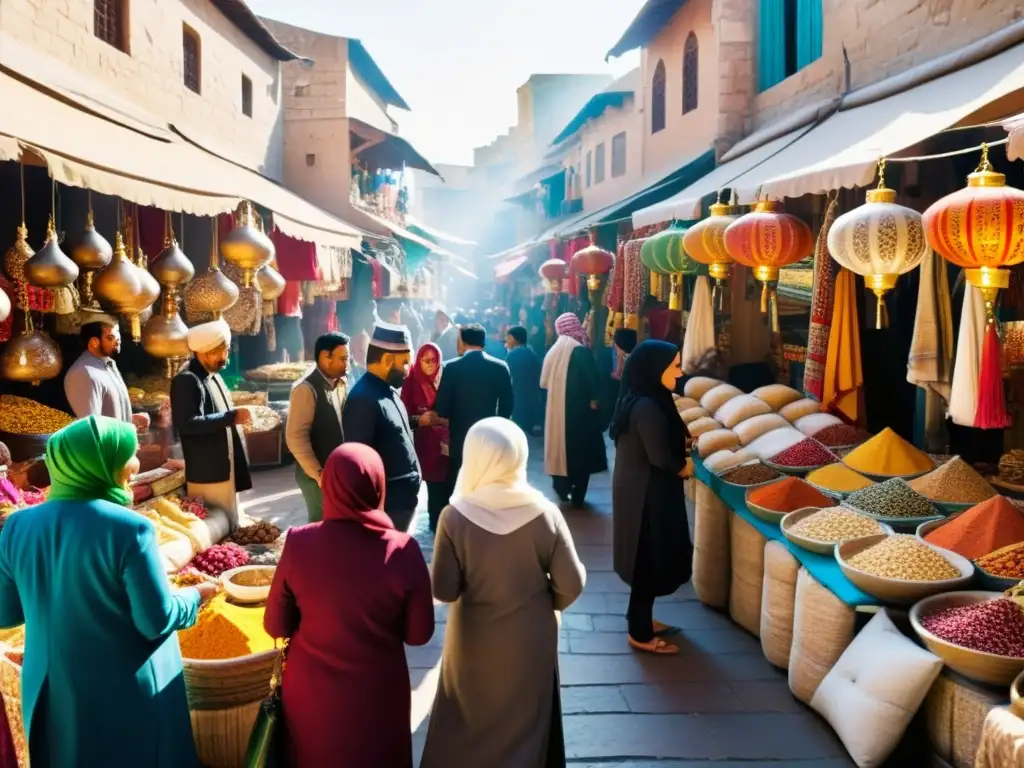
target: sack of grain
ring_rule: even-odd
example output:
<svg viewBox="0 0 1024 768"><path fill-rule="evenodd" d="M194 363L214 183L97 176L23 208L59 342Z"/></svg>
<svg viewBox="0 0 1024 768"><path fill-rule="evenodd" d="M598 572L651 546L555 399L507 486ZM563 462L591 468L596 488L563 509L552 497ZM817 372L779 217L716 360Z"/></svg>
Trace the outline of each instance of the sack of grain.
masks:
<svg viewBox="0 0 1024 768"><path fill-rule="evenodd" d="M700 402L701 407L713 414L727 402L732 399L743 394L739 389L732 385L728 384L720 384L705 393Z"/></svg>
<svg viewBox="0 0 1024 768"><path fill-rule="evenodd" d="M721 474L727 470L745 463L758 461L757 457L741 449L736 451L728 449L724 449L716 452L704 460L704 465L707 470L717 475Z"/></svg>
<svg viewBox="0 0 1024 768"><path fill-rule="evenodd" d="M771 430L763 434L746 445L745 450L762 460L770 458L797 443L805 439L804 435L791 426Z"/></svg>
<svg viewBox="0 0 1024 768"><path fill-rule="evenodd" d="M780 384L773 384L760 387L753 391L752 395L765 402L771 407L773 411L778 411L785 406L792 402L802 399L802 394L798 391L786 385Z"/></svg>
<svg viewBox="0 0 1024 768"><path fill-rule="evenodd" d="M681 413L692 408L699 407L699 400L689 397L681 397L677 395L673 395L673 400L677 411Z"/></svg>
<svg viewBox="0 0 1024 768"><path fill-rule="evenodd" d="M730 524L730 545L731 577L729 597L729 613L734 621L753 635L759 636L761 624L761 611L764 571L764 554L766 538L744 519L734 514Z"/></svg>
<svg viewBox="0 0 1024 768"><path fill-rule="evenodd" d="M775 430L788 427L789 423L780 415L776 413L766 413L747 419L732 427L739 438L742 445L748 445L761 436Z"/></svg>
<svg viewBox="0 0 1024 768"><path fill-rule="evenodd" d="M687 428L691 436L696 439L706 432L721 429L722 425L711 417L704 416L696 419L688 424Z"/></svg>
<svg viewBox="0 0 1024 768"><path fill-rule="evenodd" d="M805 416L812 414L821 412L821 405L815 400L811 398L805 398L788 404L780 409L779 413L792 423Z"/></svg>
<svg viewBox="0 0 1024 768"><path fill-rule="evenodd" d="M853 639L855 626L855 611L815 580L806 569L800 568L796 587L792 645L789 660L788 676L790 689L796 698L809 706L820 683Z"/></svg>
<svg viewBox="0 0 1024 768"><path fill-rule="evenodd" d="M810 437L816 434L825 428L843 423L840 419L832 414L827 413L815 412L801 417L793 422L793 426L803 434Z"/></svg>
<svg viewBox="0 0 1024 768"><path fill-rule="evenodd" d="M783 669L788 669L793 633L794 608L797 576L801 565L781 541L769 541L764 548L764 577L761 606L760 633L762 649L767 660L772 664Z"/></svg>
<svg viewBox="0 0 1024 768"><path fill-rule="evenodd" d="M697 598L706 605L717 608L725 608L729 602L730 574L730 538L729 529L731 513L726 504L707 486L699 481L695 481L693 570L691 579Z"/></svg>
<svg viewBox="0 0 1024 768"><path fill-rule="evenodd" d="M696 376L687 380L684 386L684 396L699 401L710 390L723 382L713 378L701 376Z"/></svg>
<svg viewBox="0 0 1024 768"><path fill-rule="evenodd" d="M742 422L753 417L771 412L771 408L767 404L751 395L739 395L729 400L715 412L715 419L727 428L731 429Z"/></svg>
<svg viewBox="0 0 1024 768"><path fill-rule="evenodd" d="M697 449L698 455L702 457L709 456L718 451L726 449L736 449L739 445L739 438L733 431L721 428L717 428L709 431L704 431L696 440Z"/></svg>
<svg viewBox="0 0 1024 768"><path fill-rule="evenodd" d="M679 413L683 423L689 425L700 419L709 417L711 415L708 412L699 406L688 409Z"/></svg>

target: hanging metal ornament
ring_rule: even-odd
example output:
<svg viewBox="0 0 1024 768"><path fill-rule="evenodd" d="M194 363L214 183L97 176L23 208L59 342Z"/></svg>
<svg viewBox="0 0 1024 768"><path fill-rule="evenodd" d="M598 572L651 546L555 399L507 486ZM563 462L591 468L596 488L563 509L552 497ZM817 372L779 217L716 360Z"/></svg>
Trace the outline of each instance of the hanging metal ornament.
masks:
<svg viewBox="0 0 1024 768"><path fill-rule="evenodd" d="M165 361L165 377L170 379L173 375L177 362L188 358L190 354L187 342L187 329L178 312L177 301L175 295L167 291L163 298L161 312L153 315L146 323L142 331L142 345L147 354Z"/></svg>
<svg viewBox="0 0 1024 768"><path fill-rule="evenodd" d="M238 225L226 235L220 245L220 252L224 259L242 270L242 287L250 287L256 272L273 258L275 251L272 241L257 226L252 204L244 200L240 205L237 214Z"/></svg>
<svg viewBox="0 0 1024 768"><path fill-rule="evenodd" d="M79 266L61 250L52 214L48 220L45 245L24 264L24 272L27 282L38 287L54 290L71 286L79 276Z"/></svg>
<svg viewBox="0 0 1024 768"><path fill-rule="evenodd" d="M55 378L60 375L62 368L62 357L59 347L45 331L34 329L30 312L25 312L25 329L7 343L0 354L0 377L9 381L22 382L38 385L41 381Z"/></svg>
<svg viewBox="0 0 1024 768"><path fill-rule="evenodd" d="M10 315L12 306L10 298L1 286L0 289L0 323L4 323Z"/></svg>
<svg viewBox="0 0 1024 768"><path fill-rule="evenodd" d="M111 263L95 275L93 282L93 292L104 310L123 317L129 322L132 339L137 342L141 340L141 314L152 305L159 294L159 288L154 292L149 282L144 280L144 273L155 285L155 280L136 266L129 260L122 234L117 231Z"/></svg>
<svg viewBox="0 0 1024 768"><path fill-rule="evenodd" d="M283 292L286 286L286 282L279 272L276 270L272 264L267 264L258 271L256 277L258 288L264 302L269 301L275 301Z"/></svg>
<svg viewBox="0 0 1024 768"><path fill-rule="evenodd" d="M239 294L238 286L222 273L219 267L218 225L215 217L212 224L210 263L207 271L187 284L184 293L184 300L187 318L191 324L207 318L219 319L224 311L231 307L238 300Z"/></svg>
<svg viewBox="0 0 1024 768"><path fill-rule="evenodd" d="M149 266L149 272L163 288L165 293L177 297L184 285L194 277L195 271L194 267L179 245L174 231L171 214L168 210L165 214L165 229L163 250Z"/></svg>
<svg viewBox="0 0 1024 768"><path fill-rule="evenodd" d="M714 280L713 295L713 305L717 311L721 311L723 306L724 286L731 274L734 261L725 248L725 231L738 217L738 210L732 206L721 202L721 191L717 201L710 206L710 212L708 217L697 222L683 234L683 247L688 255L695 261L708 266L708 274Z"/></svg>
<svg viewBox="0 0 1024 768"><path fill-rule="evenodd" d="M71 258L78 266L80 270L80 291L83 304L88 305L94 302L92 287L92 282L95 272L107 266L110 262L113 252L112 245L95 229L94 214L92 204L91 191L88 191L88 207L85 228L81 236L71 252Z"/></svg>

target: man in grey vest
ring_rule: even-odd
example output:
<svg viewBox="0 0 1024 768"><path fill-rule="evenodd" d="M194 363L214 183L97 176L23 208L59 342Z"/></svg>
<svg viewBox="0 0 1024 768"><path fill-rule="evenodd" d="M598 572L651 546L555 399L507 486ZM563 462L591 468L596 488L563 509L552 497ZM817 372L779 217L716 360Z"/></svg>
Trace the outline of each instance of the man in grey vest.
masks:
<svg viewBox="0 0 1024 768"><path fill-rule="evenodd" d="M286 444L296 460L296 480L306 504L309 522L319 522L322 518L321 474L329 456L344 440L341 416L347 393L347 376L349 364L349 337L342 333L332 332L320 336L315 343L316 368L294 386L291 393L286 433Z"/></svg>

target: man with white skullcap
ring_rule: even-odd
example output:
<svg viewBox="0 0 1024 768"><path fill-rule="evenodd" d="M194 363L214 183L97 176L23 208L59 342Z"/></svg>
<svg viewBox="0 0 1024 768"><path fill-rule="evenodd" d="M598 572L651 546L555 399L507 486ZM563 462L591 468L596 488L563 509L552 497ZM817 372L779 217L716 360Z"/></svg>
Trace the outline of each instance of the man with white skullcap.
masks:
<svg viewBox="0 0 1024 768"><path fill-rule="evenodd" d="M227 512L233 530L238 524L237 493L252 487L243 438L239 427L251 421L251 412L246 409L234 409L229 391L219 373L228 363L232 333L226 322L221 319L189 328L187 340L194 357L172 380L170 396L173 424L180 437L184 457L188 493L203 498L210 507L222 509Z"/></svg>

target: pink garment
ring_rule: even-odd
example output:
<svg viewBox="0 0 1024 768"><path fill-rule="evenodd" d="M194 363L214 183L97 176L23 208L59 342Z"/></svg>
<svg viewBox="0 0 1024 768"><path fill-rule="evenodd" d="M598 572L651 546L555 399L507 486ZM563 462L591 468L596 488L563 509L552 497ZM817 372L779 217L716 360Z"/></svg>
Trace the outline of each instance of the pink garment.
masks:
<svg viewBox="0 0 1024 768"><path fill-rule="evenodd" d="M557 318L555 322L555 330L559 336L567 336L575 340L585 346L589 346L589 339L584 329L577 316L572 313L564 313Z"/></svg>
<svg viewBox="0 0 1024 768"><path fill-rule="evenodd" d="M401 390L401 397L410 417L418 417L434 408L441 375L440 365L442 358L441 350L434 343L426 343L419 349L415 362ZM439 426L417 427L414 432L414 444L421 467L423 481L428 482L442 482L446 480L449 466L449 457L442 453L442 443L448 443L450 439L448 428ZM433 380L427 378L422 369L422 361L427 352L433 352L438 364L438 370Z"/></svg>

